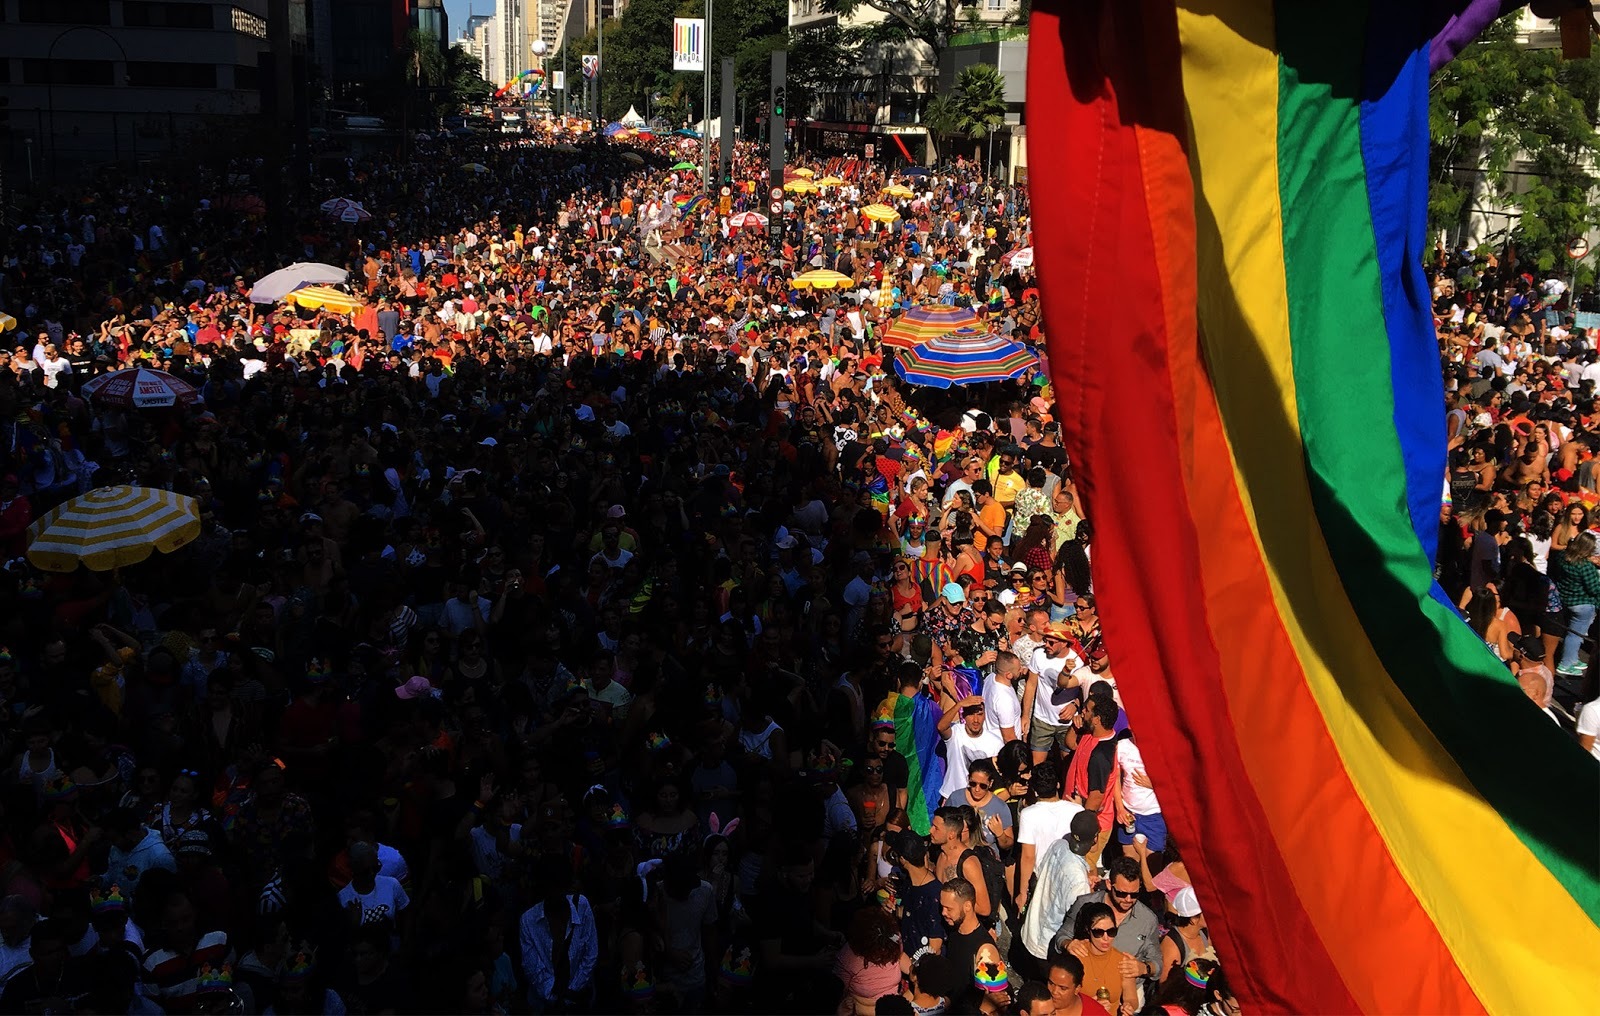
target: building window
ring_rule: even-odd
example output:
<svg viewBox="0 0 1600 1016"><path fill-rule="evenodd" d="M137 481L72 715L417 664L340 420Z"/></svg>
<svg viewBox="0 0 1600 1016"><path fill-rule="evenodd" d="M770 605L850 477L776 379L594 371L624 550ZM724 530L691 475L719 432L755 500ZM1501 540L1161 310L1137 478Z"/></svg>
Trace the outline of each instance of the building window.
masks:
<svg viewBox="0 0 1600 1016"><path fill-rule="evenodd" d="M215 64L170 62L128 62L128 84L137 87L155 87L204 89L217 87L217 74Z"/></svg>
<svg viewBox="0 0 1600 1016"><path fill-rule="evenodd" d="M114 62L107 60L90 60L25 58L22 62L22 83L30 85L81 85L110 86L114 84Z"/></svg>
<svg viewBox="0 0 1600 1016"><path fill-rule="evenodd" d="M20 22L27 23L94 25L110 25L110 0L19 0L18 9Z"/></svg>
<svg viewBox="0 0 1600 1016"><path fill-rule="evenodd" d="M232 25L235 32L259 39L266 39L268 34L266 20L248 11L235 7L231 11Z"/></svg>
<svg viewBox="0 0 1600 1016"><path fill-rule="evenodd" d="M123 9L124 25L131 27L177 28L210 30L215 26L211 3L148 2L144 0L124 0Z"/></svg>
<svg viewBox="0 0 1600 1016"><path fill-rule="evenodd" d="M254 65L234 65L234 88L244 90L259 90L260 84L260 72L258 67Z"/></svg>
<svg viewBox="0 0 1600 1016"><path fill-rule="evenodd" d="M1005 2L1005 0L986 0L986 8L990 11L997 11L1002 10Z"/></svg>

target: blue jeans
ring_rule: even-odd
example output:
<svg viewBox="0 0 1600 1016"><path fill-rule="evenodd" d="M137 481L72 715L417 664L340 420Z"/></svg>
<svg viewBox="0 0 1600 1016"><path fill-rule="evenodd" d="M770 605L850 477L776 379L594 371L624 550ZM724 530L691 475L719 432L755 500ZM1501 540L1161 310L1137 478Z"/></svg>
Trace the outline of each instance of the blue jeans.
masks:
<svg viewBox="0 0 1600 1016"><path fill-rule="evenodd" d="M1576 604L1568 607L1567 632L1563 640L1558 659L1558 668L1575 666L1579 663L1579 649L1584 638L1588 633L1596 617L1596 606L1592 604Z"/></svg>

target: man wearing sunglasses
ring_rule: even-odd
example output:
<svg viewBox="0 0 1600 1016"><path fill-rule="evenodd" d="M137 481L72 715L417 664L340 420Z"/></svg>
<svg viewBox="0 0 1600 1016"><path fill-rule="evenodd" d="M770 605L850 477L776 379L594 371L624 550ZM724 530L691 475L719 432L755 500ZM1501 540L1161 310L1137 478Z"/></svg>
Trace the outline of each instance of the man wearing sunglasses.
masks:
<svg viewBox="0 0 1600 1016"><path fill-rule="evenodd" d="M1077 898L1067 912L1055 937L1056 949L1065 949L1081 959L1086 957L1088 943L1072 940L1078 912L1089 902L1103 902L1110 906L1117 928L1114 946L1125 954L1120 973L1139 979L1148 998L1156 986L1156 978L1161 970L1161 925L1156 913L1139 899L1142 884L1138 862L1129 856L1120 856L1109 864L1109 876L1102 891L1087 893Z"/></svg>

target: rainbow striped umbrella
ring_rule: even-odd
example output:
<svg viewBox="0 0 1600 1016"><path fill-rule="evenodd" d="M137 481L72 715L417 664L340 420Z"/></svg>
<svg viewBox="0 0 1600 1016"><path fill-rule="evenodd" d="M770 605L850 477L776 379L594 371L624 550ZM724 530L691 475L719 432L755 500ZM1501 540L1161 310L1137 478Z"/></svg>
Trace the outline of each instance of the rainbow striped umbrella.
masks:
<svg viewBox="0 0 1600 1016"><path fill-rule="evenodd" d="M962 329L977 329L981 324L978 315L969 308L940 304L913 307L892 324L882 336L883 346L895 348L907 348Z"/></svg>
<svg viewBox="0 0 1600 1016"><path fill-rule="evenodd" d="M895 371L903 379L913 385L943 388L1012 379L1038 364L1038 357L1024 346L994 333L978 329L965 328L901 350L895 359Z"/></svg>
<svg viewBox="0 0 1600 1016"><path fill-rule="evenodd" d="M82 564L97 572L142 562L154 551L169 553L196 539L202 528L196 500L163 489L122 485L99 488L71 499L46 513L28 528L28 560L43 571L70 572Z"/></svg>

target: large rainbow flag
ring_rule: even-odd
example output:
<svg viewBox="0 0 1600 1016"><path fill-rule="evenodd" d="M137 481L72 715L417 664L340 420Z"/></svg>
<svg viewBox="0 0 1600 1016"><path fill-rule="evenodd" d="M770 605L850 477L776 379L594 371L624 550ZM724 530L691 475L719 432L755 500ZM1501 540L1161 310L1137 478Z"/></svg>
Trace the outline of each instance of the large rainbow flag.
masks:
<svg viewBox="0 0 1600 1016"><path fill-rule="evenodd" d="M920 835L927 835L934 812L943 804L940 792L945 775L945 759L937 753L941 740L937 729L942 713L936 702L924 694L908 696L895 692L887 696L874 712L874 726L894 730L896 739L896 751L907 761L908 773L906 810L911 828Z"/></svg>
<svg viewBox="0 0 1600 1016"><path fill-rule="evenodd" d="M1095 529L1096 588L1123 695L1224 964L1247 1012L1574 1013L1596 1010L1600 980L1600 767L1535 708L1444 599L1431 578L1445 461L1441 379L1424 275L1428 74L1502 10L1499 0L1043 0L1033 10L1028 88L1033 222L1059 407Z"/></svg>

